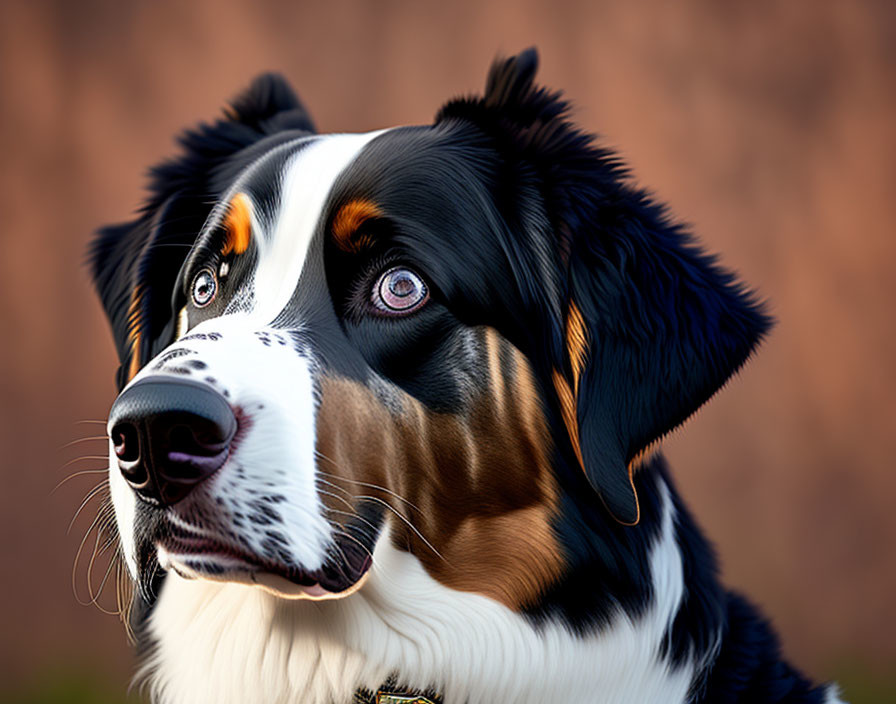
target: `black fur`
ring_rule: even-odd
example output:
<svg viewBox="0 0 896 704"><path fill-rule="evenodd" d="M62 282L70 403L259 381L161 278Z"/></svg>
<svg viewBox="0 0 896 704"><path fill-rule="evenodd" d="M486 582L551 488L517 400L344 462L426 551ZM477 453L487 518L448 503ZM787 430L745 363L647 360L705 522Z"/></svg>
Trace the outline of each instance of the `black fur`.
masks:
<svg viewBox="0 0 896 704"><path fill-rule="evenodd" d="M454 101L442 109L437 121L466 120L478 125L494 138L504 166L502 187L518 193L529 188L541 193L550 225L549 241L540 245L561 255L559 283L562 302L544 309L538 300L524 302L526 315L539 309L555 318L538 331L554 330L553 365L568 368L569 360L562 359L562 321L556 318L573 301L581 310L591 337L578 408L582 452L589 478L613 515L626 524L638 522L638 505L625 467L639 452L684 421L740 367L771 324L752 294L696 247L682 227L671 222L660 205L629 184L618 160L566 121L569 106L557 95L533 84L538 59L532 49L493 66L483 99ZM544 284L533 275L532 290L544 294Z"/></svg>
<svg viewBox="0 0 896 704"><path fill-rule="evenodd" d="M257 155L251 147L266 149L296 136L315 132L313 123L299 100L282 77L275 74L265 74L257 78L245 93L235 99L223 119L187 131L178 139L183 151L180 155L151 169L148 188L150 197L135 221L102 229L92 244L89 255L92 274L113 332L120 362L117 378L119 388L123 387L133 351L129 347L129 330L138 329L142 332L140 349L135 351L142 365L173 340L176 310L172 299L177 293L178 273L215 203L239 171ZM131 310L132 297L142 293L139 306Z"/></svg>

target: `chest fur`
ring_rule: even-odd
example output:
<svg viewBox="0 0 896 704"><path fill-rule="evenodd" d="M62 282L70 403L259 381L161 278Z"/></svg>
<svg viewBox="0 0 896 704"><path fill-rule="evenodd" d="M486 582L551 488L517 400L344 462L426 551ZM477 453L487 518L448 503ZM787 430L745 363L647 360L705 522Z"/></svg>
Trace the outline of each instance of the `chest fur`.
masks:
<svg viewBox="0 0 896 704"><path fill-rule="evenodd" d="M679 605L683 589L680 558L669 526L652 550L651 568L659 596L637 620L619 612L606 627L585 636L574 635L561 621L533 626L529 620L486 597L448 589L432 579L414 557L391 546L390 540L380 540L373 558L376 566L364 588L348 599L327 602L285 601L248 586L184 580L169 574L148 626L155 645L143 668L154 697L158 702L297 702L320 704L349 702L358 687L375 689L394 673L411 688L432 687L443 694L446 704L498 702L537 704L564 700L624 704L685 702L695 669L690 665L672 667L661 653L661 643Z"/></svg>

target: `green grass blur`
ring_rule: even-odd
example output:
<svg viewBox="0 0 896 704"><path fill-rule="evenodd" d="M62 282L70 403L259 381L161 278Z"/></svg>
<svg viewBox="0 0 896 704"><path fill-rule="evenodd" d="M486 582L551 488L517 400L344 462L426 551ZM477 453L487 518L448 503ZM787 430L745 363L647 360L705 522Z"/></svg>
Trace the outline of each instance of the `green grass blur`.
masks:
<svg viewBox="0 0 896 704"><path fill-rule="evenodd" d="M98 674L66 670L61 668L47 671L25 688L17 691L4 690L0 684L0 704L143 704L148 701L137 692L127 693L122 686L109 681ZM844 700L853 704L894 704L896 700L896 667L889 672L873 672L857 664L841 664L832 668L833 678L840 685Z"/></svg>
<svg viewBox="0 0 896 704"><path fill-rule="evenodd" d="M139 695L136 691L128 693L125 686L111 682L99 674L66 670L60 668L46 671L24 688L15 690L6 690L0 684L0 704L141 704L147 700Z"/></svg>

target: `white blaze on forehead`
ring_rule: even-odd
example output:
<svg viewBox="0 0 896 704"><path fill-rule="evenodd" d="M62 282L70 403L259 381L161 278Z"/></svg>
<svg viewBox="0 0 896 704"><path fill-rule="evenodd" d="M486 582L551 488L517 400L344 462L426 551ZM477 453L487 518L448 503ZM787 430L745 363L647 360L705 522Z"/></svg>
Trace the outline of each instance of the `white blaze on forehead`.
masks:
<svg viewBox="0 0 896 704"><path fill-rule="evenodd" d="M254 315L266 322L274 320L291 299L303 269L310 243L323 215L323 210L336 180L348 165L352 163L364 146L383 131L354 135L332 135L315 140L288 160L283 168L278 210L264 237L255 238L258 248L258 263L253 279Z"/></svg>

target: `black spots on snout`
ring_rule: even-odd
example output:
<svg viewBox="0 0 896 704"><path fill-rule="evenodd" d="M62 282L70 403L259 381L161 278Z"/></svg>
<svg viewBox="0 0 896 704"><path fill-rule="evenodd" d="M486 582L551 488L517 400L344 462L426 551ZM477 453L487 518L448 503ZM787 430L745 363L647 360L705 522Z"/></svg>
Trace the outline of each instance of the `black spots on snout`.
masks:
<svg viewBox="0 0 896 704"><path fill-rule="evenodd" d="M254 334L264 346L271 347L275 345L280 346L287 346L288 342L286 336L279 333L275 333L268 331L259 331Z"/></svg>
<svg viewBox="0 0 896 704"><path fill-rule="evenodd" d="M264 539L261 544L265 551L274 555L278 555L286 562L290 562L291 558L289 551L289 542L284 534L274 530L266 530L264 533Z"/></svg>
<svg viewBox="0 0 896 704"><path fill-rule="evenodd" d="M216 376L207 375L202 379L205 383L215 388L223 397L229 401L231 398L231 392L226 388L223 385ZM197 367L197 369L202 369L206 368L206 364L201 367Z"/></svg>
<svg viewBox="0 0 896 704"><path fill-rule="evenodd" d="M265 536L261 543L262 548L268 558L278 560L286 564L293 564L294 558L290 551L289 544L286 538L282 533L275 531L265 531Z"/></svg>
<svg viewBox="0 0 896 704"><path fill-rule="evenodd" d="M160 370L170 374L187 376L191 375L193 369L201 369L205 367L205 363L194 359L184 361L177 364L177 366L165 366L174 360L197 354L197 352L188 348L178 347L167 351L160 356L158 360L153 366L153 370Z"/></svg>
<svg viewBox="0 0 896 704"><path fill-rule="evenodd" d="M153 370L163 371L170 374L189 376L195 371L200 371L207 368L207 363L198 359L189 359L178 363L177 366L165 366L174 360L189 356L198 354L196 350L191 350L187 348L179 347L170 350L161 355L158 360L153 366Z"/></svg>
<svg viewBox="0 0 896 704"><path fill-rule="evenodd" d="M186 561L186 566L198 573L217 575L223 575L228 570L225 566L209 561Z"/></svg>
<svg viewBox="0 0 896 704"><path fill-rule="evenodd" d="M248 507L250 511L247 518L256 525L271 525L275 523L282 522L282 515L270 506L267 502L260 500L249 501Z"/></svg>
<svg viewBox="0 0 896 704"><path fill-rule="evenodd" d="M178 348L174 348L164 353L157 361L153 368L155 370L161 369L165 364L174 359L185 356L196 354L196 351L180 347Z"/></svg>
<svg viewBox="0 0 896 704"><path fill-rule="evenodd" d="M272 340L270 335L266 332L256 332L255 335L264 346L269 347L272 345Z"/></svg>
<svg viewBox="0 0 896 704"><path fill-rule="evenodd" d="M183 337L181 341L199 340L202 341L220 341L223 337L222 333L218 332L212 332L210 333L193 333Z"/></svg>

